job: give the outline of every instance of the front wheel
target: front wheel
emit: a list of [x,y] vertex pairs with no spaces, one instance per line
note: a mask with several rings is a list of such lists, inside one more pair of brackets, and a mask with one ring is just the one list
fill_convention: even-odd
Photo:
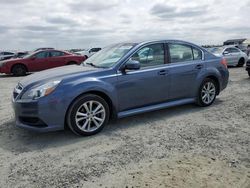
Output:
[[217,92],[216,82],[213,79],[207,78],[202,82],[200,89],[199,90],[198,96],[198,100],[197,102],[199,106],[203,106],[204,107],[209,106],[215,101]]
[[26,72],[26,67],[24,65],[18,64],[19,65],[14,65],[12,69],[12,72],[14,76],[25,76],[27,71]]
[[67,118],[67,122],[69,127],[72,131],[73,132],[78,135],[87,136],[93,135],[101,131],[107,123],[108,123],[110,114],[109,107],[106,101],[102,98],[96,95],[91,94],[87,94],[77,99],[71,106],[68,112]]

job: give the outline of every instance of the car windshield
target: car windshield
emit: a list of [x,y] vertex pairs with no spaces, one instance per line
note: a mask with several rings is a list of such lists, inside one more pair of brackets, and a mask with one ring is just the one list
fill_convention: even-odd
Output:
[[130,44],[118,44],[109,46],[103,49],[92,56],[85,61],[84,61],[83,65],[90,65],[99,68],[107,68],[111,67],[117,63],[124,55],[128,53],[128,51],[134,47],[136,45],[134,44],[128,43]]
[[32,57],[36,52],[32,52],[34,53],[30,53],[22,57],[25,59]]
[[211,48],[209,51],[212,53],[217,54],[221,54],[223,52],[224,48],[220,47],[216,48]]

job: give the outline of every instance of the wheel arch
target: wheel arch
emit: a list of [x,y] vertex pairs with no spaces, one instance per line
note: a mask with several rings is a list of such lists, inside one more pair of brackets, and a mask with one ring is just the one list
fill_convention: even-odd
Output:
[[20,65],[24,67],[25,67],[27,73],[28,71],[29,73],[29,70],[27,66],[25,64],[21,63],[17,63],[12,65],[11,66],[10,70],[12,74],[13,72],[13,68],[18,65]]
[[72,100],[68,106],[67,110],[66,111],[64,119],[65,125],[64,123],[64,128],[68,127],[67,122],[67,118],[69,110],[72,105],[76,100],[85,95],[92,94],[96,95],[104,99],[107,103],[109,107],[110,113],[110,119],[116,119],[117,117],[117,113],[116,109],[114,105],[114,103],[111,98],[106,92],[100,90],[94,89],[96,90],[90,90],[82,93],[77,96]]
[[77,66],[78,62],[76,61],[69,61],[65,64],[70,65],[75,65],[76,64]]
[[209,78],[215,81],[216,82],[217,92],[216,94],[219,95],[220,91],[220,84],[219,80],[216,76],[212,75],[210,75],[206,77],[203,79]]

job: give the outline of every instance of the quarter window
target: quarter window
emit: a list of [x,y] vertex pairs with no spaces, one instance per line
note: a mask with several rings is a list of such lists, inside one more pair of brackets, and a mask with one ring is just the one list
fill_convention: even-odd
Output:
[[135,60],[140,62],[142,68],[145,67],[155,66],[159,65],[164,64],[164,45],[162,44],[154,44],[145,47],[141,49],[130,58],[133,60]]

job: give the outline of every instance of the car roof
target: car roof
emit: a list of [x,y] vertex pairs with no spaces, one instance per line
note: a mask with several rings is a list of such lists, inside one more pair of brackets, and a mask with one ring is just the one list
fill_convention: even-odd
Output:
[[54,49],[47,49],[43,50],[36,51],[36,53],[39,52],[44,52],[48,51],[48,52],[52,51],[56,51],[63,52],[68,54],[72,54],[71,53],[66,51]]
[[192,46],[198,48],[202,50],[206,50],[204,48],[200,46],[193,43],[181,40],[171,39],[167,39],[163,40],[152,40],[137,42],[132,42],[129,44],[134,44],[134,48],[136,46],[141,46],[153,43],[180,43]]

